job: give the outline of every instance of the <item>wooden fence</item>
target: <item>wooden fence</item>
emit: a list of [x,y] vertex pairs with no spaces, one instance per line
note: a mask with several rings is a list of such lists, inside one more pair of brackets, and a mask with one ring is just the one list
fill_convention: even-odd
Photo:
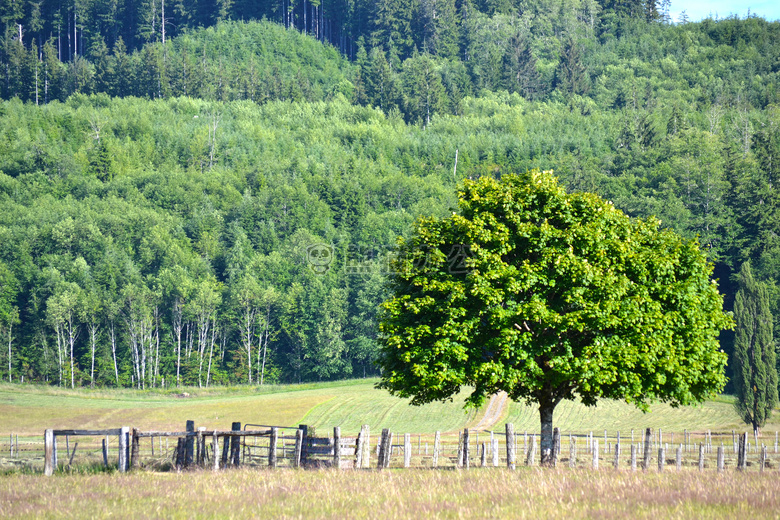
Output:
[[[187,421],[184,431],[143,431],[127,427],[102,430],[46,430],[44,437],[44,474],[51,475],[59,465],[58,438],[65,441],[66,455],[64,464],[72,464],[81,438],[100,438],[102,445],[102,463],[109,467],[109,441],[116,437],[116,467],[123,472],[130,468],[149,467],[184,469],[200,467],[214,469],[245,466],[258,467],[330,467],[359,469],[399,467],[435,468],[506,467],[513,469],[520,465],[536,466],[542,454],[538,442],[539,433],[517,432],[509,422],[502,432],[465,430],[455,433],[395,434],[386,428],[372,440],[369,427],[365,424],[355,436],[343,436],[340,427],[333,428],[332,435],[322,436],[304,424],[297,427],[256,425],[233,423],[230,430],[196,428],[193,421]],[[597,468],[601,466],[662,471],[671,467],[725,470],[732,467],[741,471],[756,467],[760,470],[780,468],[778,452],[778,435],[775,431],[773,445],[762,444],[757,436],[746,433],[668,432],[650,430],[596,434],[592,432],[563,434],[556,427],[550,465]],[[8,452],[12,456],[19,453],[19,441],[11,435]],[[76,441],[71,451],[69,443],[72,439]],[[151,464],[164,461],[166,466]]]

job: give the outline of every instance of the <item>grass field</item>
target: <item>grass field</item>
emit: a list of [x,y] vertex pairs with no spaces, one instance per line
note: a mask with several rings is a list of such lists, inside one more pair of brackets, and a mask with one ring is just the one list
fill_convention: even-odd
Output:
[[383,519],[526,518],[674,518],[689,519],[777,518],[780,507],[780,479],[776,473],[723,473],[694,471],[634,473],[604,469],[600,471],[584,470],[522,468],[514,473],[504,469],[457,471],[410,470],[352,471],[239,470],[222,472],[150,473],[42,476],[13,475],[0,478],[0,516],[7,518],[102,518],[119,516],[129,518],[258,518]]
[[[187,418],[207,427],[228,428],[231,422],[285,425],[309,424],[324,433],[337,424],[346,435],[353,435],[362,424],[369,424],[375,438],[381,428],[420,434],[428,442],[436,429],[449,433],[448,469],[405,469],[349,471],[279,469],[271,472],[261,464],[242,470],[166,472],[137,470],[124,474],[90,465],[83,454],[96,448],[83,443],[75,465],[47,478],[40,474],[41,454],[29,463],[0,458],[0,518],[101,518],[117,516],[151,518],[420,518],[649,518],[777,518],[780,510],[780,473],[772,452],[768,469],[762,474],[756,471],[754,450],[746,473],[734,471],[733,455],[728,455],[726,473],[716,473],[711,454],[704,474],[695,470],[695,450],[686,453],[682,471],[669,470],[633,473],[611,469],[612,453],[602,455],[602,470],[591,470],[584,450],[578,458],[578,468],[538,469],[520,465],[514,473],[501,467],[452,470],[458,429],[477,425],[487,410],[463,411],[464,392],[451,402],[416,407],[373,388],[375,379],[331,383],[253,388],[180,389],[176,391],[80,390],[0,384],[0,450],[7,449],[9,432],[39,442],[44,428],[105,428],[126,425],[144,429],[181,430]],[[663,428],[665,432],[745,430],[734,412],[731,397],[724,396],[695,407],[677,409],[658,404],[646,415],[624,403],[606,401],[590,409],[576,403],[561,403],[554,419],[564,434],[621,430],[626,437],[631,429]],[[514,422],[517,431],[539,432],[538,414],[533,407],[509,402],[491,428],[499,432],[506,421]],[[776,413],[762,441],[771,446],[780,424]],[[413,459],[413,467],[430,467],[427,452]],[[402,465],[402,457],[395,456],[393,466]]]
[[[142,429],[179,430],[189,418],[200,426],[229,428],[231,422],[279,425],[308,424],[325,431],[339,425],[344,432],[356,432],[362,424],[368,424],[374,432],[386,427],[394,431],[426,434],[439,430],[445,432],[476,425],[486,410],[463,410],[465,391],[451,402],[415,407],[372,386],[377,382],[371,379],[314,384],[281,386],[216,388],[203,389],[191,388],[173,391],[93,390],[83,389],[69,390],[43,386],[0,384],[0,435],[14,433],[23,436],[40,436],[45,428],[111,428],[125,425]],[[555,423],[563,432],[578,433],[653,428],[668,431],[718,431],[745,430],[733,409],[731,396],[723,396],[696,407],[673,408],[664,404],[654,404],[646,415],[629,404],[613,401],[602,401],[595,407],[586,407],[578,403],[564,402],[556,408]],[[501,431],[505,422],[513,422],[517,431],[539,431],[538,412],[533,406],[509,402],[491,429]],[[769,432],[780,430],[780,413],[776,413],[763,430]],[[183,391],[191,395],[186,398],[178,397]]]

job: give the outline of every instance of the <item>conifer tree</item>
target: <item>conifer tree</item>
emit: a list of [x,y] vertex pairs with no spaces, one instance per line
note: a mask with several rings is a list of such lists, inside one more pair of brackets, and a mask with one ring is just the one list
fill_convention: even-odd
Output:
[[533,55],[527,38],[520,34],[516,34],[509,41],[506,52],[503,58],[503,64],[504,86],[510,91],[516,91],[528,99],[536,99],[544,95],[544,84],[536,68],[536,60]]
[[737,399],[734,406],[745,423],[752,425],[754,431],[758,431],[770,418],[772,410],[778,401],[776,358],[772,330],[773,324],[769,306],[769,297],[766,285],[754,280],[749,262],[744,262],[739,274],[739,289],[737,293],[734,308],[736,324],[736,332],[734,344],[734,358],[733,379]]
[[586,69],[582,62],[582,57],[580,47],[576,40],[570,35],[565,42],[561,55],[559,67],[556,73],[556,85],[560,87],[564,93],[579,94],[585,94],[589,89],[589,77]]

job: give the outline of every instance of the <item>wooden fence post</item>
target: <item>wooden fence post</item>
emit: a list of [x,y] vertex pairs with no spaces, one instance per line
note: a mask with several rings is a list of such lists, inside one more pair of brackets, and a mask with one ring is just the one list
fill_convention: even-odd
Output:
[[336,426],[333,431],[333,445],[334,449],[333,456],[333,463],[336,469],[341,469],[341,440],[340,427]]
[[223,468],[228,466],[230,460],[229,456],[230,452],[230,446],[231,438],[228,436],[223,436],[223,443],[221,457],[221,463]]
[[139,459],[140,455],[140,450],[138,432],[137,428],[132,428],[131,453],[131,468],[138,468],[140,463]]
[[411,441],[411,436],[408,432],[404,436],[404,468],[409,468],[411,464],[411,448],[412,450]]
[[365,425],[360,428],[356,442],[355,450],[354,469],[361,469],[363,462],[363,452],[365,440],[365,436],[364,431]]
[[530,448],[529,447],[525,462],[526,466],[534,466],[535,464],[537,444],[536,443],[536,438],[535,434],[531,436]]
[[698,465],[699,471],[703,471],[704,469],[704,444],[700,442],[699,447],[699,456]]
[[271,430],[269,445],[268,463],[270,468],[277,468],[277,455],[278,431],[278,427],[272,427]]
[[175,466],[177,471],[181,471],[185,467],[186,453],[186,438],[180,437],[177,440],[177,445],[175,461]]
[[560,448],[560,430],[556,426],[553,430],[553,443],[552,450],[551,467],[557,467],[558,460]]
[[507,463],[507,467],[512,470],[516,469],[515,468],[515,455],[516,449],[515,442],[514,427],[513,423],[506,423],[505,427],[506,441]]
[[104,467],[107,468],[108,466],[108,458],[107,443],[107,439],[103,438],[105,439],[102,439],[102,452],[104,464]]
[[439,452],[441,447],[440,444],[440,431],[435,431],[434,444],[432,458],[432,467],[436,468],[438,465]]
[[55,437],[52,429],[46,429],[44,435],[44,474],[47,476],[51,476],[56,468],[55,455]]
[[569,466],[571,468],[576,468],[576,458],[577,454],[576,443],[575,439],[570,435],[570,443]]
[[183,463],[183,467],[186,468],[190,466],[193,462],[194,443],[195,439],[194,436],[189,435],[190,434],[195,432],[195,424],[193,420],[186,420],[186,430],[187,434],[188,434],[185,438],[185,455]]
[[217,431],[215,429],[212,433],[212,453],[213,451],[212,457],[213,461],[212,466],[213,471],[219,471],[220,458],[218,455],[219,448]]
[[594,470],[598,470],[599,466],[598,439],[593,438],[593,442],[592,449],[592,467]]
[[370,456],[371,452],[370,445],[370,428],[368,424],[364,424],[363,428],[365,432],[364,434],[363,451],[362,463],[361,468],[370,468]]
[[381,436],[379,440],[378,448],[379,450],[377,459],[377,469],[382,469],[384,466],[385,448],[386,442],[386,438],[390,431],[386,428],[384,428],[381,433]]
[[676,468],[679,472],[681,470],[682,462],[682,444],[677,447],[676,452]]
[[381,446],[380,451],[380,463],[379,467],[382,469],[389,467],[392,450],[392,444],[393,434],[387,429],[383,429],[382,434]]
[[737,470],[742,471],[746,466],[746,453],[747,433],[743,434],[740,434],[738,441],[738,455]]
[[636,444],[632,443],[631,446],[631,462],[630,460],[631,471],[634,472],[637,470],[637,448]]
[[[618,441],[615,445],[614,454],[614,461],[613,465],[616,470],[619,469],[620,459],[620,454],[621,448],[619,440]],[[618,435],[618,440],[619,438],[619,433]]]
[[120,472],[126,472],[128,464],[127,458],[128,454],[128,448],[127,444],[129,432],[129,427],[121,427],[118,441],[119,447],[118,463]]
[[468,429],[469,428],[465,428],[463,432],[463,466],[468,470],[470,466],[470,433]]
[[303,445],[303,430],[299,428],[296,431],[296,437],[293,462],[293,467],[299,468],[301,464],[302,451]]
[[723,472],[724,470],[724,449],[722,445],[718,447],[717,458],[717,468],[718,472]]
[[[240,447],[241,441],[241,437],[237,436],[231,436],[231,464],[235,467],[239,467],[240,463],[240,456],[241,452]],[[232,431],[237,432],[241,430],[241,422],[233,422],[231,429]]]
[[461,468],[463,464],[463,434],[459,430],[458,435],[458,443],[456,461],[456,467]]
[[665,461],[665,449],[663,445],[660,445],[658,449],[658,468],[659,472],[663,472],[664,471]]
[[643,471],[648,471],[651,459],[651,453],[652,433],[650,428],[647,428],[645,434],[644,448],[643,467]]
[[205,466],[206,450],[206,441],[204,435],[205,429],[206,428],[202,426],[197,428],[197,447],[196,464],[201,467]]
[[499,467],[499,446],[498,437],[494,436],[491,440],[491,447],[492,463],[493,467]]

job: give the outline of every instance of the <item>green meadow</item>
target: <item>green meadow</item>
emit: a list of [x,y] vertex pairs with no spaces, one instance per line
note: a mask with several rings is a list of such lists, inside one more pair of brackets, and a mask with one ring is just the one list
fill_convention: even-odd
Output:
[[[336,382],[258,387],[236,387],[186,388],[174,390],[84,389],[71,390],[45,386],[0,384],[0,437],[13,433],[25,437],[41,436],[46,428],[96,429],[128,426],[146,430],[181,430],[186,420],[194,420],[196,425],[211,428],[229,428],[232,422],[285,426],[308,424],[323,432],[339,425],[345,433],[353,434],[364,424],[368,424],[373,432],[387,427],[393,431],[428,434],[438,431],[453,432],[466,427],[476,428],[486,412],[487,404],[479,410],[464,409],[466,390],[449,402],[415,406],[374,387],[376,378]],[[593,408],[577,402],[563,402],[556,408],[555,423],[564,433],[613,432],[618,430],[624,433],[649,427],[669,432],[698,431],[728,432],[745,429],[734,411],[731,396],[720,396],[699,406],[675,408],[656,402],[647,414],[628,404],[615,401],[603,401]],[[502,431],[506,422],[513,422],[517,431],[538,431],[539,419],[536,407],[508,401],[493,420],[479,428]],[[768,433],[780,429],[780,413],[776,413],[763,430]]]

